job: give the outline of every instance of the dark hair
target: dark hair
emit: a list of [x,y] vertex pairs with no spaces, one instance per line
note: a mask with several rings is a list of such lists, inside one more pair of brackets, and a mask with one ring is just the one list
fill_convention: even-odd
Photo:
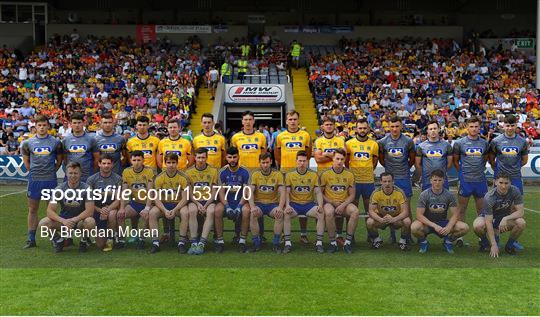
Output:
[[131,152],[130,153],[130,158],[137,157],[143,157],[144,159],[144,153],[140,150],[135,150]]
[[479,123],[482,121],[476,116],[472,116],[466,120],[466,124],[475,123]]
[[111,113],[107,112],[108,113],[104,113],[101,117],[101,119],[114,119]]
[[368,128],[369,126],[369,124],[366,118],[362,117],[363,118],[359,118],[356,123],[357,126],[359,123],[363,123],[368,124]]
[[79,112],[77,112],[73,113],[70,117],[70,121],[77,120],[85,121],[84,120],[84,116],[83,114]]
[[66,170],[70,168],[74,169],[78,169],[82,171],[82,168],[80,163],[75,161],[73,161],[69,162],[66,166]]
[[294,110],[291,110],[286,113],[286,117],[295,115],[295,114],[299,117],[300,117],[300,113],[298,111]]
[[173,123],[171,124],[176,124],[180,127],[181,127],[181,123],[177,120],[171,120],[167,122],[167,125]]
[[202,153],[206,154],[208,153],[208,149],[203,147],[200,147],[195,150],[195,154],[204,154]]
[[503,119],[503,123],[508,124],[516,124],[516,120],[517,121],[515,116],[511,115],[508,115]]
[[393,116],[389,119],[391,123],[393,123],[397,122],[402,123],[402,122],[401,118],[396,115],[397,116]]
[[245,116],[249,115],[250,116],[255,117],[253,112],[249,110],[245,111],[242,113],[242,118]]
[[495,176],[495,180],[497,180],[503,178],[509,180],[510,180],[510,175],[505,172],[500,172]]
[[266,152],[259,155],[259,161],[262,161],[272,157],[270,152]]
[[233,146],[232,146],[228,148],[227,147],[226,154],[229,155],[235,155],[239,154],[238,148]]
[[178,162],[179,157],[177,156],[179,155],[173,152],[168,152],[165,156],[165,163],[168,160],[172,160],[176,162]]
[[334,150],[334,153],[338,153],[344,156],[346,156],[346,153],[344,149],[342,148],[338,148]]
[[433,171],[432,171],[430,175],[430,179],[432,179],[434,177],[445,178],[445,174],[442,170],[438,169],[437,169]]
[[305,150],[301,150],[297,152],[296,157],[296,158],[300,157],[300,156],[308,158],[306,157],[308,156],[306,151]]
[[210,119],[214,120],[214,115],[210,113],[204,113],[203,115],[202,113],[201,122],[202,120],[202,119],[206,117],[206,118],[210,118]]
[[97,161],[102,162],[104,160],[111,160],[109,161],[114,162],[114,160],[111,154],[105,153],[101,153],[99,157],[99,160]]
[[149,123],[150,121],[148,117],[144,116],[138,116],[136,120],[136,122],[138,122]]
[[332,122],[330,123],[335,124],[336,120],[329,116],[324,116],[326,117],[323,117],[322,121],[323,125],[325,122]]
[[436,124],[438,128],[439,127],[440,129],[440,125],[438,121],[436,120],[431,120],[427,123],[426,128],[430,125],[432,124]]
[[380,177],[381,179],[386,176],[390,176],[392,179],[393,181],[394,177],[393,173],[389,172],[385,172],[387,171],[383,172],[380,175]]
[[49,123],[49,122],[46,116],[42,115],[36,115],[35,119],[36,123],[39,122],[45,122]]

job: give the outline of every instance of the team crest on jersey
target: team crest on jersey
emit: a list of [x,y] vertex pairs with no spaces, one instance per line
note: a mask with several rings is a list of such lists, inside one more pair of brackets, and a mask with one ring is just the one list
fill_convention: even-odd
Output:
[[216,144],[217,146],[218,142],[217,140],[216,140],[214,140],[214,144]]
[[354,156],[356,159],[365,160],[369,160],[370,158],[370,154],[365,152],[356,152],[355,151]]
[[402,148],[391,148],[388,150],[388,154],[393,157],[399,158],[404,156],[404,149]]
[[383,212],[391,214],[391,213],[395,213],[397,210],[397,206],[382,206],[382,208],[381,208]]
[[256,144],[242,144],[241,148],[244,150],[256,150],[258,149],[258,145]]
[[205,187],[209,186],[209,182],[196,182],[195,181],[194,186]]
[[33,152],[34,155],[47,155],[51,154],[51,147],[45,146],[47,147],[35,147],[32,152]]
[[112,153],[116,152],[117,147],[116,144],[110,143],[112,144],[103,144],[99,146],[99,149],[101,152]]
[[137,190],[143,189],[146,188],[146,184],[144,183],[133,183],[131,186],[132,189]]
[[85,153],[87,150],[87,146],[83,144],[79,145],[70,145],[68,149],[69,152],[72,153]]
[[518,147],[512,146],[505,146],[501,148],[501,151],[502,155],[514,156],[518,155],[519,149]]
[[76,208],[80,206],[81,204],[81,202],[79,200],[75,199],[64,199],[64,204],[69,207]]
[[259,188],[260,191],[264,193],[269,193],[274,191],[274,186],[266,185],[260,185]]
[[465,150],[465,154],[468,156],[481,156],[483,153],[483,149],[481,148],[471,147],[473,148],[466,148]]
[[443,150],[439,149],[436,149],[432,150],[427,150],[426,153],[426,157],[442,157],[443,155]]
[[307,193],[310,192],[310,187],[308,186],[295,186],[294,190],[297,192],[303,193]]
[[325,149],[324,152],[325,153],[334,153],[335,152],[335,148],[327,148],[329,149]]
[[178,155],[179,157],[183,155],[182,154],[181,151],[176,151],[172,150],[174,151],[166,151],[165,153],[166,155],[170,153],[173,153]]
[[444,212],[446,209],[446,204],[444,204],[438,203],[440,204],[431,204],[430,203],[429,208],[431,212],[440,213]]
[[208,146],[206,147],[205,147],[208,151],[209,152],[213,153],[217,153],[217,147]]
[[346,186],[340,185],[332,185],[331,187],[332,191],[339,192],[344,192],[346,190]]
[[295,149],[302,148],[302,142],[287,142],[285,145],[286,148],[291,149]]
[[509,208],[511,204],[509,201],[505,201],[501,202],[498,206],[496,206],[495,210],[504,210]]

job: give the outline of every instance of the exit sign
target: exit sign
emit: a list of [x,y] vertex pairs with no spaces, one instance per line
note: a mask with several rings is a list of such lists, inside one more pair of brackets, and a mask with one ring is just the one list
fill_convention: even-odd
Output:
[[534,39],[530,38],[523,38],[521,39],[516,39],[515,42],[517,47],[521,49],[532,49],[534,46]]

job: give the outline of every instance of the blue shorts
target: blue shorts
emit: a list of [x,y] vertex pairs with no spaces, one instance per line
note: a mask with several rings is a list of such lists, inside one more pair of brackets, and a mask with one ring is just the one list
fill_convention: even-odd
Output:
[[480,198],[484,197],[488,190],[487,182],[483,181],[484,182],[468,182],[464,180],[463,179],[461,175],[459,178],[460,182],[459,191],[459,195],[463,197],[469,197],[474,195],[474,197]]
[[146,206],[146,204],[141,203],[133,201],[132,201],[128,204],[138,213],[142,212],[143,210]]
[[175,202],[163,202],[164,207],[168,210],[172,210],[173,209],[179,204]]
[[521,195],[525,194],[524,193],[523,186],[523,182],[521,178],[512,178],[511,180],[511,184],[518,188],[520,191]]
[[100,213],[96,212],[95,211],[93,216],[96,223],[97,230],[98,229],[106,229],[108,224],[108,220],[106,219],[104,220],[100,219]]
[[[424,190],[431,188],[431,184],[429,180],[430,179],[422,179],[422,191],[426,191]],[[443,187],[449,190],[449,183],[447,178],[445,178]]]
[[298,203],[290,202],[290,205],[295,211],[299,216],[306,216],[307,212],[312,209],[312,208],[317,206],[314,202],[310,202],[303,204]]
[[405,178],[407,179],[395,179],[394,183],[396,187],[400,188],[405,194],[407,198],[409,198],[413,196],[413,194],[411,180],[410,178]]
[[[504,217],[505,216],[498,216],[500,217],[493,216],[493,221],[492,221],[494,230],[495,229],[498,229],[500,224],[500,223]],[[483,211],[480,215],[481,217],[485,217],[486,215]]]
[[42,190],[47,189],[51,190],[56,188],[57,186],[57,180],[45,181],[43,181],[29,180],[27,188],[27,197],[34,200],[41,200],[41,194]]
[[[239,219],[241,217],[242,213],[242,205],[241,205],[238,203],[232,203],[234,204],[229,204],[229,208],[233,209],[228,211],[225,208],[224,215],[227,219],[235,221]],[[239,211],[236,211],[236,208],[239,208]]]
[[375,187],[374,183],[356,183],[355,188],[356,188],[355,199],[359,200],[361,196],[364,199],[368,199],[370,198],[372,193],[375,191]]
[[256,203],[256,206],[260,208],[262,211],[263,215],[271,216],[270,215],[270,213],[273,209],[278,207],[278,204],[274,203],[266,204],[260,203]]
[[[442,220],[433,222],[442,227],[444,227],[450,222],[447,220]],[[435,231],[432,227],[429,227],[429,230],[427,234],[429,234],[433,233],[437,235],[442,238],[444,236],[442,236]]]

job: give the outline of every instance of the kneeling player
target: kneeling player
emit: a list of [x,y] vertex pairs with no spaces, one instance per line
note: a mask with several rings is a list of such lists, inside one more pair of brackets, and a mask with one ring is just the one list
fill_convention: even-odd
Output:
[[[165,162],[166,170],[159,174],[154,181],[154,186],[159,194],[157,198],[154,202],[155,206],[150,210],[149,223],[149,229],[154,230],[158,230],[158,225],[159,219],[164,217],[168,220],[174,221],[177,216],[186,221],[181,221],[180,232],[181,241],[186,242],[188,210],[187,205],[187,193],[184,189],[189,186],[189,182],[187,176],[178,170],[178,156],[175,152],[170,152],[165,155]],[[152,247],[149,253],[157,253],[160,249],[160,241],[158,237],[153,237]],[[197,231],[195,225],[194,232]]]
[[252,193],[249,202],[251,212],[250,225],[254,245],[253,252],[259,251],[261,247],[260,228],[258,220],[265,215],[274,218],[274,224],[273,251],[277,253],[281,253],[279,245],[283,228],[283,214],[286,200],[285,193],[283,174],[280,172],[271,168],[272,159],[270,153],[262,153],[259,158],[261,168],[252,173],[251,180]]
[[352,242],[359,218],[359,211],[353,202],[355,199],[355,183],[353,173],[348,170],[344,167],[346,154],[345,150],[338,148],[334,153],[332,168],[321,174],[321,187],[323,188],[324,208],[326,225],[330,242],[330,247],[328,252],[333,253],[338,251],[336,240],[336,236],[335,217],[344,217],[348,218],[346,240],[342,249],[347,253],[352,253]]
[[[145,229],[148,227],[149,213],[153,202],[146,195],[153,186],[154,171],[149,167],[144,166],[144,152],[137,150],[131,152],[130,157],[131,167],[124,169],[122,176],[122,192],[128,189],[131,190],[131,196],[129,201],[121,199],[120,207],[117,214],[118,225],[125,227],[125,219],[130,218],[132,223],[140,217],[144,220]],[[125,238],[120,236],[116,247],[121,248],[125,247]],[[144,239],[139,237],[137,248],[144,249]]]
[[216,252],[220,253],[224,251],[223,228],[223,216],[235,222],[235,237],[238,237],[241,232],[245,238],[249,227],[250,211],[249,207],[244,198],[244,192],[245,186],[249,186],[250,175],[247,169],[238,165],[239,159],[239,150],[235,147],[227,148],[226,157],[228,164],[219,171],[219,183],[221,187],[219,193],[220,202],[216,203],[215,215]]
[[516,250],[523,250],[523,246],[520,245],[517,240],[527,225],[523,218],[524,211],[523,197],[518,187],[511,185],[511,180],[508,174],[500,171],[495,180],[495,184],[496,188],[490,190],[484,197],[485,205],[483,213],[474,221],[473,225],[475,233],[480,237],[480,251],[487,250],[488,245],[491,245],[490,256],[498,258],[499,250],[498,244],[499,240],[499,234],[509,231],[510,235],[505,247],[505,251],[510,254],[515,254]]
[[325,224],[323,204],[324,204],[317,173],[308,168],[308,156],[306,151],[299,151],[296,155],[297,169],[287,173],[285,177],[285,183],[287,192],[286,199],[287,197],[284,218],[284,231],[285,245],[282,253],[290,253],[292,246],[290,237],[291,233],[291,219],[300,216],[304,217],[308,216],[317,219],[317,234],[316,251],[320,253],[324,252],[322,240],[324,234]]
[[193,231],[190,225],[190,232],[192,237],[191,244],[188,254],[193,255],[199,255],[204,253],[204,249],[208,240],[208,236],[213,227],[214,221],[216,190],[216,186],[218,183],[218,170],[207,163],[208,153],[208,149],[200,147],[195,152],[195,165],[188,169],[186,173],[192,185],[191,190],[191,201],[188,206],[189,210],[188,217],[190,223],[200,215],[205,218],[199,242],[196,240],[197,231]]
[[98,247],[104,251],[111,251],[113,247],[113,240],[117,235],[117,230],[118,228],[116,223],[117,211],[120,205],[120,201],[111,194],[113,189],[119,190],[121,188],[122,180],[121,176],[113,172],[114,165],[113,158],[110,154],[101,154],[98,162],[99,168],[99,172],[89,177],[87,183],[92,190],[99,189],[104,197],[101,199],[95,201],[95,207],[94,218],[96,222],[97,229],[101,231],[102,230],[110,229],[115,232],[115,236],[100,237],[96,237],[96,243]]
[[404,251],[410,250],[407,242],[410,235],[410,229],[411,221],[409,217],[409,213],[407,201],[404,192],[400,189],[394,186],[394,179],[392,174],[384,171],[381,175],[381,187],[374,192],[370,198],[369,213],[369,217],[366,222],[367,229],[373,248],[377,249],[381,247],[383,242],[379,235],[378,230],[390,227],[394,229],[401,229],[401,237],[399,244],[400,249]]
[[[420,248],[419,252],[424,253],[428,252],[429,244],[425,237],[431,233],[435,233],[440,237],[444,239],[443,246],[448,253],[454,253],[453,248],[452,241],[463,236],[468,232],[469,228],[467,224],[458,220],[459,214],[456,199],[447,189],[443,188],[445,181],[445,173],[441,170],[434,170],[430,176],[431,187],[421,193],[417,203],[416,216],[416,220],[412,223],[411,228],[412,233],[418,238]],[[452,216],[448,220],[448,211],[451,211]]]
[[[87,199],[86,194],[81,195],[80,199],[69,199],[65,197],[70,195],[64,195],[64,198],[58,202],[53,200],[49,202],[47,210],[47,216],[40,221],[38,227],[47,227],[49,232],[55,232],[52,241],[55,252],[59,252],[63,251],[64,243],[64,237],[58,232],[64,227],[71,229],[85,229],[89,230],[95,227],[95,222],[93,215],[95,206],[93,201]],[[80,181],[82,173],[81,165],[77,162],[69,162],[66,167],[66,175],[67,181],[55,188],[62,191],[66,194],[67,191],[80,190],[84,191],[88,188],[87,184]],[[79,248],[79,252],[86,252],[88,245],[88,236],[83,236],[80,241]],[[57,215],[58,203],[60,206],[60,213]]]

